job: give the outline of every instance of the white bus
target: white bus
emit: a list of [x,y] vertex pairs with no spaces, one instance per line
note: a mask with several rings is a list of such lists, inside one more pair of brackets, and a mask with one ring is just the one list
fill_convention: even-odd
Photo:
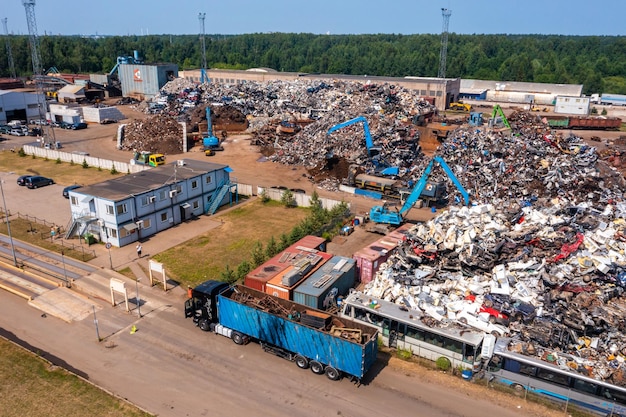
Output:
[[486,373],[490,378],[519,390],[525,390],[546,396],[551,399],[575,405],[590,411],[604,415],[617,417],[626,415],[626,388],[595,379],[584,375],[569,367],[576,363],[574,357],[560,353],[557,354],[562,359],[561,366],[533,357],[510,351],[509,346],[512,339],[506,338],[497,339],[492,357],[487,366]]
[[384,345],[393,348],[410,350],[414,355],[434,361],[443,356],[449,359],[453,367],[471,370],[475,372],[481,368],[483,342],[486,335],[480,332],[465,329],[451,325],[444,328],[432,327],[420,320],[421,313],[393,303],[371,297],[357,291],[353,291],[343,300],[340,315],[376,327]]

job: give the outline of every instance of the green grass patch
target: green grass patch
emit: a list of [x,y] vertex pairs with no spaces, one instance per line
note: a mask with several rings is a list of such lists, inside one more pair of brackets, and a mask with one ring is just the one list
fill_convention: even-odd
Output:
[[221,215],[219,219],[222,223],[219,227],[203,235],[195,237],[186,242],[175,247],[155,255],[154,259],[166,265],[168,276],[175,280],[184,286],[189,285],[193,287],[209,279],[220,279],[222,274],[227,265],[234,271],[241,262],[251,259],[252,250],[256,242],[260,242],[265,245],[272,235],[277,241],[283,233],[289,234],[293,227],[308,216],[310,210],[302,208],[287,208],[277,202],[263,203],[257,200],[231,210]]
[[126,417],[147,417],[152,415],[144,412],[124,401],[110,395],[95,386],[60,368],[54,366],[37,356],[5,340],[0,338],[0,392],[4,393],[0,402],[3,417],[20,417],[25,415],[53,417],[80,417],[87,416]]

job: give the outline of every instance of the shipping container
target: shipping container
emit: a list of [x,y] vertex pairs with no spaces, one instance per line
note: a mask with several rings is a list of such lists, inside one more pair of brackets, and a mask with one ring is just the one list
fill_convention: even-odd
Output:
[[361,283],[368,283],[373,279],[381,264],[389,257],[367,247],[361,249],[353,254],[353,259],[356,261],[358,278]]
[[249,287],[264,292],[266,291],[266,284],[278,274],[284,271],[287,267],[292,266],[295,259],[305,256],[310,253],[323,253],[326,249],[326,239],[315,236],[306,236],[283,251],[273,257],[247,274],[244,280],[244,284]]
[[[251,337],[261,342],[305,357],[360,379],[375,362],[377,355],[377,330],[352,320],[337,317],[320,311],[311,311],[292,302],[269,296],[274,304],[280,305],[280,310],[290,312],[290,316],[283,316],[258,309],[255,303],[245,304],[239,300],[243,298],[261,300],[268,295],[242,286],[236,286],[233,291],[227,291],[218,295],[218,306],[219,324],[234,331]],[[341,323],[340,328],[356,330],[360,335],[359,341],[342,337],[340,332],[335,332],[327,327],[317,326],[315,319],[319,319],[325,323]]]
[[[316,252],[313,260],[309,254],[299,259],[294,259],[294,264],[287,268],[267,282],[264,292],[277,297],[288,300],[292,300],[293,292],[304,280],[322,267],[326,262],[332,258],[332,255],[322,252]],[[307,259],[312,260],[311,266],[303,276],[298,273],[299,269],[298,265],[301,261]],[[287,282],[291,283],[290,286]]]
[[325,310],[332,306],[336,305],[337,296],[342,296],[348,293],[349,289],[354,286],[356,277],[356,260],[340,256],[334,256],[320,268],[312,274],[295,289],[293,291],[293,301],[313,308]]

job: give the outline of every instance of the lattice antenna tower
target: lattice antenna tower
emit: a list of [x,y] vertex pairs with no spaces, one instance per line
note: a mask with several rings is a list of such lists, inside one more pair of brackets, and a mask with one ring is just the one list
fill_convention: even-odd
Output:
[[200,36],[202,52],[202,58],[201,77],[201,81],[203,84],[206,80],[206,70],[207,64],[206,55],[205,32],[205,19],[206,13],[199,13],[198,17],[200,24]]
[[[42,80],[42,71],[37,32],[37,26],[35,12],[35,0],[21,0],[25,9],[27,23],[29,34],[29,41],[31,49],[31,54],[33,69],[33,77],[35,80],[37,89],[39,116],[40,120],[46,120],[46,110],[47,110],[45,97]],[[53,129],[48,125],[45,129],[46,133],[43,138],[43,143],[53,144],[55,142]]]
[[445,78],[446,74],[447,49],[448,41],[448,34],[449,20],[452,12],[448,9],[442,8],[443,25],[442,30],[441,41],[440,60],[439,67],[438,78]]
[[14,62],[12,52],[11,44],[9,35],[7,22],[8,18],[3,18],[2,21],[6,37],[5,40],[7,56],[10,73],[11,78],[16,78],[16,74]]

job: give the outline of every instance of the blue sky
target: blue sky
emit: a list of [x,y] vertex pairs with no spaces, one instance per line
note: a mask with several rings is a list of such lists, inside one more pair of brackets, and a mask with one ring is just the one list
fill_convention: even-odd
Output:
[[[363,34],[383,33],[406,34],[441,33],[442,26],[441,8],[451,9],[452,13],[449,23],[449,32],[461,34],[547,34],[570,35],[625,35],[626,0],[591,1],[587,0],[375,0],[231,0],[225,1],[177,0],[108,0],[104,1],[82,0],[36,0],[35,10],[39,36],[45,33],[66,35],[81,34],[133,35],[151,34],[196,34],[201,31],[197,13],[206,12],[205,29],[206,34],[232,34],[278,32],[328,34]],[[0,18],[8,18],[9,33],[27,34],[25,11],[21,0],[1,0]]]

